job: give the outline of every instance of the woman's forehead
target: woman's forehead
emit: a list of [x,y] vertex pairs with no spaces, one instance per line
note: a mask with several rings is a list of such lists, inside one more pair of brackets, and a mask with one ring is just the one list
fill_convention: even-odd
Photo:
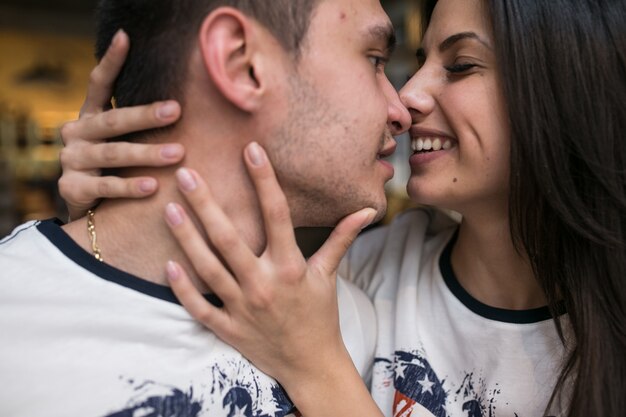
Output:
[[483,0],[439,0],[436,4],[422,42],[422,46],[427,49],[437,46],[446,39],[456,34],[461,33],[472,32],[476,34],[482,39],[491,40],[491,34],[487,12],[485,5]]

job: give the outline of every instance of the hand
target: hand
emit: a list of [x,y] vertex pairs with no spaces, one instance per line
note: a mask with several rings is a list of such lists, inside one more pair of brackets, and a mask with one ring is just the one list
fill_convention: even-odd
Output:
[[180,119],[181,110],[179,104],[174,101],[161,102],[149,105],[111,110],[111,99],[114,82],[122,67],[129,49],[129,38],[123,31],[119,31],[115,36],[107,52],[98,65],[92,71],[86,99],[81,109],[79,119],[66,124],[60,129],[65,146],[60,155],[63,174],[58,183],[61,196],[67,201],[70,218],[79,218],[101,198],[115,198],[122,197],[139,198],[154,194],[158,185],[154,178],[147,177],[123,179],[118,177],[101,177],[101,169],[108,168],[139,166],[164,166],[179,162],[184,157],[184,148],[179,144],[154,145],[123,142],[107,143],[107,139],[134,132],[169,125]]
[[[266,249],[257,257],[239,236],[228,218],[215,202],[203,180],[193,170],[181,169],[177,174],[181,190],[203,226],[211,242],[231,269],[232,275],[207,245],[181,205],[169,204],[166,211],[166,217],[172,232],[187,255],[197,273],[225,304],[221,309],[209,304],[191,282],[186,271],[178,263],[168,262],[167,271],[173,291],[191,315],[214,332],[223,340],[237,349],[263,371],[279,380],[304,415],[323,415],[327,411],[338,412],[346,398],[356,395],[362,405],[372,407],[373,402],[353,365],[342,341],[339,326],[336,286],[336,270],[341,259],[361,229],[372,222],[376,213],[373,209],[363,209],[343,219],[317,253],[306,262],[297,246],[286,199],[262,148],[254,143],[247,147],[245,161],[259,198],[267,240]],[[374,404],[370,414],[380,415]],[[337,404],[328,399],[334,396],[339,396]],[[338,395],[342,389],[351,393]]]

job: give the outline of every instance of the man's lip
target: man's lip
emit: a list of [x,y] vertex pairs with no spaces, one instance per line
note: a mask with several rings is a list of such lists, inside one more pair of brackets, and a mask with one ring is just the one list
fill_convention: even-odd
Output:
[[391,139],[386,146],[378,152],[378,157],[381,158],[385,158],[393,154],[395,151],[397,147],[397,143],[395,139]]
[[388,180],[394,177],[395,169],[393,165],[390,161],[383,159],[379,159],[377,162],[379,163],[388,170],[387,179]]

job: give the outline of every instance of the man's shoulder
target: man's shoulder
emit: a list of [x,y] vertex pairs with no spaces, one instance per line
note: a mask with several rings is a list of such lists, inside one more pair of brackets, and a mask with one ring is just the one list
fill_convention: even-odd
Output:
[[60,225],[53,220],[45,220],[41,221],[30,221],[18,226],[8,235],[0,240],[0,276],[3,286],[18,282],[24,285],[25,281],[36,282],[42,277],[65,276],[66,272],[63,268],[64,264],[59,252],[43,229],[46,227],[60,230]]
[[41,253],[42,243],[46,240],[38,228],[42,222],[40,221],[30,221],[16,227],[11,233],[0,240],[0,273],[6,272],[13,265],[18,266],[26,263],[30,264],[41,259]]
[[15,227],[11,233],[1,239],[0,240],[0,251],[3,247],[7,247],[12,242],[32,236],[31,232],[40,224],[40,221],[30,221]]
[[8,235],[4,237],[0,240],[0,252],[3,256],[3,263],[7,255],[18,255],[23,254],[36,260],[41,258],[43,253],[48,253],[55,247],[51,240],[52,235],[61,233],[61,227],[62,223],[56,219],[50,219],[46,220],[37,220],[29,221],[18,226]]

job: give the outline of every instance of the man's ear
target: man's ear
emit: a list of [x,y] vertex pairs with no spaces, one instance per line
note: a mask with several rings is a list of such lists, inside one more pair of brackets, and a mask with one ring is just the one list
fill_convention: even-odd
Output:
[[228,7],[220,7],[208,15],[201,26],[199,43],[203,60],[206,70],[216,87],[223,95],[227,99],[244,111],[251,112],[259,107],[263,91],[263,87],[255,75],[254,52],[250,46],[250,40],[254,30],[250,19],[235,9]]

